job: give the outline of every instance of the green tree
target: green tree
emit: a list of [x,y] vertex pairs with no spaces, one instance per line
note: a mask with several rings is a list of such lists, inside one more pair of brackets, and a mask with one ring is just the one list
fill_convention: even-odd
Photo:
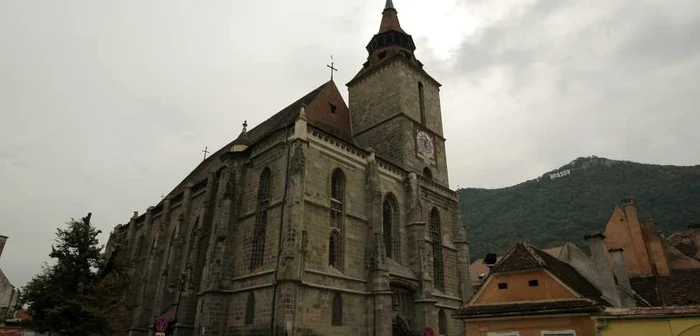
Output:
[[54,331],[70,335],[103,335],[109,333],[109,324],[104,313],[106,305],[112,304],[117,300],[105,299],[112,292],[114,281],[107,281],[104,258],[97,236],[101,233],[90,223],[91,213],[80,220],[70,219],[66,229],[57,228],[55,243],[49,256],[55,260],[55,265],[47,266],[26,285],[21,292],[20,302],[28,305],[35,327],[42,331]]

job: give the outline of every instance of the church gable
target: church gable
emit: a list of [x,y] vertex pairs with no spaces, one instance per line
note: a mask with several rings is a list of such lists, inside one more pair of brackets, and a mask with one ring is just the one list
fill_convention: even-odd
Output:
[[350,115],[349,110],[334,82],[330,81],[323,86],[314,99],[309,102],[305,110],[309,124],[333,136],[350,144],[355,143],[352,137]]

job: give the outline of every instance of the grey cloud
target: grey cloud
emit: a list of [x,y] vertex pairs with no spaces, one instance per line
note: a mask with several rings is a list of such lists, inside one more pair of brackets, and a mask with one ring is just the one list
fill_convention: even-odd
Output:
[[[455,55],[454,67],[441,73],[453,83],[461,83],[461,92],[453,92],[444,105],[445,111],[469,108],[466,120],[448,124],[451,144],[449,150],[469,153],[469,157],[490,157],[471,145],[474,141],[486,142],[500,153],[507,150],[508,156],[496,155],[492,158],[507,167],[494,174],[491,162],[463,161],[456,164],[466,173],[467,185],[498,186],[515,183],[542,174],[542,167],[554,168],[578,156],[593,155],[665,164],[696,164],[700,157],[693,148],[700,140],[694,125],[700,124],[700,114],[695,112],[700,100],[694,92],[700,91],[696,78],[700,70],[700,46],[695,42],[700,21],[700,4],[696,2],[631,1],[587,2],[538,0],[489,25],[482,27],[462,42]],[[481,106],[497,112],[486,125],[482,117],[473,117]],[[475,133],[467,138],[464,133]]]
[[[243,119],[255,125],[328,79],[326,64],[333,53],[338,69],[336,82],[347,99],[343,85],[359,70],[367,55],[364,46],[378,29],[382,0],[360,0],[346,3],[309,1],[285,2],[266,0],[238,3],[222,0],[200,2],[157,0],[135,3],[82,1],[37,3],[19,0],[0,3],[0,139],[0,191],[0,234],[10,235],[0,266],[15,284],[22,285],[41,268],[57,226],[92,210],[95,223],[106,233],[136,210],[141,211],[156,203],[201,160],[203,146],[216,149],[238,136]],[[500,187],[529,179],[583,154],[665,164],[698,164],[700,153],[696,148],[700,135],[694,128],[698,123],[698,43],[692,43],[700,21],[697,0],[616,0],[606,1],[514,0],[496,17],[491,9],[504,7],[502,0],[463,1],[460,5],[485,23],[463,41],[449,60],[441,61],[428,46],[435,37],[423,33],[429,25],[410,1],[395,0],[406,31],[414,35],[425,69],[443,84],[441,96],[452,186]]]

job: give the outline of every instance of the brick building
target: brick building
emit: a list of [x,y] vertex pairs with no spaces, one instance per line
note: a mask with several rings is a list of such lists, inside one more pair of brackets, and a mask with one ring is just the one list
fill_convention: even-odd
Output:
[[125,335],[153,335],[152,325],[159,316],[172,321],[175,335],[417,335],[426,325],[443,335],[463,335],[464,329],[460,322],[449,317],[472,296],[466,234],[458,224],[458,194],[449,188],[439,94],[440,84],[423,70],[423,65],[416,59],[413,39],[401,27],[392,0],[386,2],[379,31],[367,45],[369,57],[349,84],[349,108],[333,81],[327,82],[250,130],[246,126],[235,140],[202,162],[163,200],[140,215],[136,212],[128,224],[116,226],[106,248],[112,258],[128,261],[133,265],[130,295],[134,303],[132,314],[123,319]]

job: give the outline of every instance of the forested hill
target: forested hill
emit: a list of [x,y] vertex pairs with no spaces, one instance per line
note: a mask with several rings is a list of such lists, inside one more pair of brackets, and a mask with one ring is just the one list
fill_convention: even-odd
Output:
[[665,166],[612,160],[596,157],[588,157],[577,159],[534,180],[530,180],[511,187],[496,189],[484,189],[468,188],[459,190],[462,221],[467,224],[472,260],[480,258],[489,252],[504,253],[518,240],[526,240],[541,248],[553,247],[569,241],[583,247],[582,235],[604,228],[614,206],[620,204],[624,196],[630,195],[636,199],[640,220],[652,218],[658,223],[658,228],[666,235],[686,229],[691,219],[700,219],[700,166]]

